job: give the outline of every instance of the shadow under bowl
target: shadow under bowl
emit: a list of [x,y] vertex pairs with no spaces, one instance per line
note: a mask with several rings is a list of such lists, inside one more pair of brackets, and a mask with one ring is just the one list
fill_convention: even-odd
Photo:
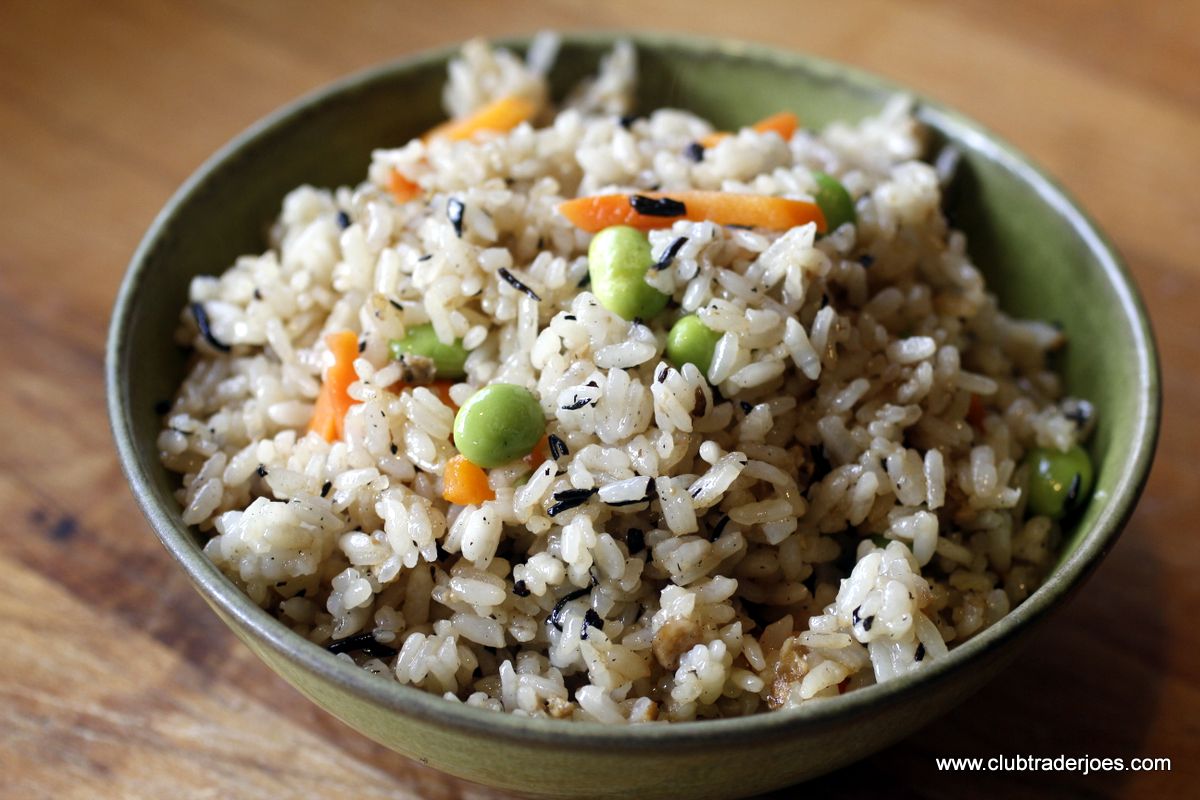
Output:
[[[449,49],[375,68],[322,89],[259,122],[218,152],[187,181],[155,220],[130,264],[116,301],[107,349],[107,398],[117,450],[137,501],[161,540],[212,608],[263,661],[313,701],[355,729],[410,758],[477,782],[537,796],[740,797],[825,773],[889,745],[950,709],[1002,670],[1039,623],[1081,585],[1116,540],[1145,482],[1156,442],[1160,409],[1158,365],[1152,335],[1138,293],[1115,251],[1076,204],[1024,156],[971,121],[933,102],[919,100],[918,115],[938,140],[955,144],[963,158],[945,208],[953,223],[967,233],[970,252],[1007,312],[1061,323],[1070,343],[1057,361],[1069,393],[1094,402],[1100,423],[1089,445],[1097,471],[1094,494],[1066,536],[1060,560],[1042,587],[1000,622],[912,675],[789,711],[742,718],[613,729],[596,724],[520,718],[472,708],[369,675],[298,636],[252,603],[203,556],[199,532],[184,525],[172,492],[177,482],[158,462],[156,403],[173,396],[184,374],[186,356],[172,341],[191,277],[222,272],[241,253],[262,251],[265,231],[289,189],[304,183],[331,187],[360,181],[373,148],[399,145],[441,120],[440,96]],[[810,127],[872,114],[900,88],[881,79],[814,58],[743,43],[659,34],[565,35],[552,86],[559,94],[593,69],[620,36],[634,41],[640,65],[637,108],[686,107],[729,129],[782,109],[795,110]]]

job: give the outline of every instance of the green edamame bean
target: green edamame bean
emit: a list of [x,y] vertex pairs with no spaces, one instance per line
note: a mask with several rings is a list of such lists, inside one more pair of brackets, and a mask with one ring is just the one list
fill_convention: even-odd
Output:
[[514,384],[496,383],[482,388],[470,397],[457,412],[453,428],[454,445],[467,460],[481,467],[490,468],[504,465],[531,452],[545,432],[545,419],[538,401],[528,390]]
[[686,363],[694,364],[705,376],[710,368],[716,345],[723,334],[710,329],[695,315],[687,315],[679,319],[672,327],[668,334],[666,342],[666,356],[679,369]]
[[842,184],[830,175],[822,172],[814,172],[813,177],[818,186],[815,199],[826,219],[827,227],[827,232],[832,232],[843,224],[856,221],[856,213],[853,199]]
[[389,349],[393,358],[398,360],[407,355],[421,356],[433,360],[438,378],[460,379],[465,376],[464,364],[469,352],[462,346],[462,339],[456,339],[451,345],[441,342],[431,324],[427,323],[410,328],[402,339],[389,339]]
[[1047,516],[1057,519],[1080,507],[1091,491],[1093,479],[1093,468],[1088,455],[1081,447],[1076,446],[1064,453],[1050,448],[1035,448],[1027,454],[1026,461],[1031,467],[1028,483],[1028,507],[1033,514]]
[[645,234],[629,226],[612,226],[597,233],[590,244],[588,255],[589,273],[592,291],[604,307],[626,320],[637,318],[648,320],[661,313],[669,297],[646,283],[645,274],[654,264],[649,243]]

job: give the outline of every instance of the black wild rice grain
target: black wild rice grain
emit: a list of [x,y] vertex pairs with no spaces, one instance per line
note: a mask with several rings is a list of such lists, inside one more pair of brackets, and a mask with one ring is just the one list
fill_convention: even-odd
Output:
[[1065,500],[1065,504],[1068,509],[1073,508],[1079,498],[1081,486],[1081,474],[1076,472],[1069,485]]
[[402,305],[400,302],[393,299],[389,299],[389,303],[396,309],[402,311],[403,309]]
[[323,498],[327,497],[332,488],[332,481],[326,481],[322,486],[321,490],[320,495]]
[[457,237],[461,239],[463,232],[463,217],[465,209],[464,203],[456,198],[452,198],[448,201],[447,208],[447,215],[449,220],[453,226]]
[[548,516],[552,517],[582,505],[598,490],[594,489],[572,489],[554,493],[553,499],[558,501],[547,510]]
[[740,401],[739,405],[742,411],[747,414],[751,413],[753,406],[748,402],[744,401]]
[[364,339],[360,339],[357,345],[357,349],[359,353],[363,353],[366,349],[367,341]]
[[534,300],[540,302],[542,298],[529,287],[518,279],[506,268],[501,267],[497,274],[506,282],[515,289],[525,294]]
[[635,120],[639,119],[639,115],[633,114],[624,114],[619,117],[618,120],[619,125],[624,129],[629,130]]
[[668,197],[654,198],[635,194],[630,197],[630,206],[638,213],[646,216],[667,217],[676,217],[685,215],[687,210],[683,202]]
[[562,630],[561,619],[562,612],[566,604],[586,595],[590,592],[590,587],[574,590],[565,595],[556,602],[547,618],[547,623],[553,626],[560,631]]
[[397,655],[398,651],[394,648],[377,641],[372,633],[367,632],[336,641],[325,646],[330,653],[336,654],[358,652],[362,652],[377,658],[389,658]]
[[705,152],[704,146],[698,142],[694,141],[688,145],[684,152],[687,157],[694,162],[699,162],[703,160]]
[[263,464],[259,464],[256,469],[257,475],[261,478],[265,478],[268,474],[267,470]]
[[660,271],[669,267],[684,244],[688,241],[688,237],[678,237],[672,242],[664,252],[655,265],[655,269]]
[[914,656],[914,660],[918,662],[922,661],[925,655],[926,651],[925,647],[923,643],[918,643]]
[[1063,405],[1069,406],[1064,411],[1064,416],[1078,425],[1081,426],[1085,425],[1094,415],[1094,408],[1092,404],[1085,400],[1079,399],[1071,403]]
[[627,531],[625,539],[628,551],[632,555],[644,550],[646,546],[645,541],[645,536],[643,530],[639,528],[632,528]]
[[336,218],[337,224],[341,230],[345,230],[350,226],[351,222],[349,215],[344,211],[339,211]]
[[432,258],[432,254],[424,254],[418,258],[418,261],[422,262],[430,260]]
[[530,591],[525,582],[520,580],[513,583],[513,594],[519,597],[525,597],[530,595]]
[[202,336],[206,342],[214,348],[221,352],[231,352],[231,346],[217,339],[212,331],[209,317],[203,304],[199,302],[191,304],[190,309]]
[[396,443],[392,443],[389,448],[391,453],[395,456],[398,452],[398,446]]
[[711,531],[708,538],[710,542],[715,542],[723,533],[730,520],[729,515],[722,515],[721,519],[720,519]]
[[561,457],[569,455],[569,450],[566,444],[561,438],[554,434],[548,435],[548,445],[550,453],[552,459],[556,460]]
[[870,631],[875,619],[875,615],[871,615],[862,620],[862,623],[864,631]]
[[555,500],[569,500],[577,498],[585,500],[596,493],[597,489],[576,489],[572,488],[556,492],[552,495]]
[[584,626],[581,634],[581,638],[587,638],[587,632],[589,627],[595,628],[602,631],[604,626],[604,620],[594,609],[590,608],[585,612],[584,619]]
[[572,402],[561,407],[562,410],[569,410],[567,411],[579,410],[590,403],[594,406],[596,402],[585,397],[581,398],[576,395]]

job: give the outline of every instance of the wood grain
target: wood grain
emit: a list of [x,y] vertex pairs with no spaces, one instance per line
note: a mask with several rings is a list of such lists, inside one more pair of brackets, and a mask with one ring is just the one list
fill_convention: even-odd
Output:
[[[868,798],[899,779],[909,796],[1188,797],[1200,776],[1200,644],[1193,610],[1200,601],[1200,471],[1195,467],[1200,403],[1200,213],[1200,4],[1029,0],[742,4],[695,0],[682,8],[644,2],[352,3],[217,0],[189,3],[9,0],[0,25],[0,316],[0,502],[9,514],[0,552],[0,795],[15,797],[214,797],[497,798],[499,794],[457,781],[384,751],[301,699],[234,640],[173,567],[136,510],[116,463],[103,409],[102,342],[115,288],[139,237],[175,186],[226,139],[278,105],[342,74],[405,53],[466,38],[552,28],[672,28],[752,39],[816,53],[881,73],[964,110],[1030,153],[1078,196],[1126,255],[1145,295],[1161,345],[1166,402],[1163,435],[1149,487],[1124,537],[1097,575],[1004,677],[917,737],[803,788],[804,792]],[[1170,773],[938,773],[934,755],[1170,756]]]

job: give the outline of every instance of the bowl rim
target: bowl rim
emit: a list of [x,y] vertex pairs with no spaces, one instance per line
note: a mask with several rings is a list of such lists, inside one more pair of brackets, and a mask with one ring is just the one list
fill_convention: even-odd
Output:
[[[958,137],[1030,186],[1086,243],[1120,302],[1123,319],[1133,332],[1138,391],[1130,457],[1124,460],[1114,491],[1078,546],[1029,597],[996,624],[951,651],[949,655],[901,678],[789,710],[740,717],[649,725],[620,726],[521,717],[450,702],[437,695],[377,677],[338,658],[286,627],[258,606],[219,571],[192,540],[187,526],[177,525],[155,501],[150,474],[156,466],[141,462],[133,438],[133,419],[122,377],[129,370],[130,348],[125,332],[136,308],[147,259],[181,207],[208,181],[217,167],[262,136],[285,127],[333,98],[389,79],[393,74],[432,66],[458,53],[461,43],[430,49],[365,69],[319,87],[260,119],[220,148],[185,181],[156,216],[139,245],[120,284],[108,332],[105,369],[109,421],[122,466],[138,504],[160,540],[206,600],[280,658],[373,706],[460,732],[559,749],[601,747],[610,750],[714,747],[775,736],[797,729],[819,729],[899,703],[946,680],[1034,626],[1084,582],[1115,543],[1134,508],[1147,479],[1158,437],[1162,403],[1158,354],[1148,316],[1130,272],[1109,240],[1067,191],[1022,152],[975,121],[915,91],[861,69],[803,53],[746,41],[670,32],[570,31],[559,34],[564,44],[610,46],[618,39],[627,39],[640,49],[678,51],[692,55],[710,54],[768,64],[777,69],[834,80],[871,92],[902,93],[914,98],[921,117]],[[532,37],[514,36],[491,40],[498,46],[525,47]]]

